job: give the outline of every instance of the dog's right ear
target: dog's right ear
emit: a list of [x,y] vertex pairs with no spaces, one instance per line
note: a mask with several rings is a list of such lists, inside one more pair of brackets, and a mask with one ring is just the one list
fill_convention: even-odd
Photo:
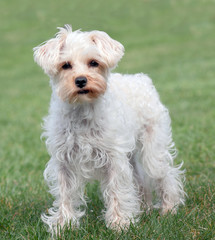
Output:
[[72,29],[70,25],[65,25],[65,27],[63,28],[59,28],[58,27],[59,31],[56,35],[55,38],[49,40],[36,47],[33,49],[34,53],[34,59],[37,64],[43,69],[45,73],[51,76],[55,75],[58,71],[58,67],[59,59],[60,52],[63,47],[66,38],[69,32],[72,32]]

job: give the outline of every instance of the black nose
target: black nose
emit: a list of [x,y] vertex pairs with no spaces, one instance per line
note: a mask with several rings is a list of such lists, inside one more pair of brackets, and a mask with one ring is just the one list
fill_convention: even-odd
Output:
[[77,77],[75,80],[75,83],[77,87],[82,88],[86,86],[87,82],[87,78],[82,76],[81,77]]

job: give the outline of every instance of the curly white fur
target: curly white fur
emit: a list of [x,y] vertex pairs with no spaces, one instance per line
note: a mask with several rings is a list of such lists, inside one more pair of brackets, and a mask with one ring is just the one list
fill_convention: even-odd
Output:
[[[46,139],[47,148],[51,158],[47,165],[44,174],[45,179],[55,200],[47,215],[43,214],[42,219],[49,227],[52,232],[57,231],[58,225],[62,227],[66,224],[79,224],[79,220],[85,213],[82,205],[86,205],[84,194],[85,184],[92,179],[100,180],[106,210],[105,217],[107,225],[113,228],[128,227],[130,222],[135,220],[142,211],[141,204],[151,206],[153,201],[151,192],[155,191],[160,199],[162,212],[175,211],[178,205],[184,204],[183,173],[180,166],[174,167],[173,162],[176,152],[172,139],[169,112],[162,104],[150,78],[143,74],[128,75],[110,74],[110,69],[114,68],[122,56],[124,49],[120,43],[112,39],[105,33],[97,31],[87,32],[73,31],[67,24],[66,28],[61,28],[56,37],[34,49],[35,60],[51,78],[50,82],[53,90],[50,105],[49,114],[44,120],[44,131],[43,135]],[[88,80],[85,94],[73,83],[78,76],[86,76]],[[101,68],[89,65],[90,59],[96,59]],[[63,70],[62,65],[66,62],[71,63],[71,69]]]

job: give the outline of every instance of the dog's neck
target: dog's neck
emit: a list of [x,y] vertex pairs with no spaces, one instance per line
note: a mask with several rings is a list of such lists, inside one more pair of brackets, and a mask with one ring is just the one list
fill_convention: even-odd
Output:
[[81,123],[85,123],[85,125],[92,124],[92,125],[96,124],[100,125],[102,120],[106,117],[106,112],[108,106],[108,102],[106,97],[105,94],[101,96],[97,99],[92,102],[77,103],[79,102],[71,103],[62,101],[57,95],[55,91],[53,91],[51,100],[50,109],[50,113],[57,115],[58,117],[62,117],[61,116],[65,119],[70,119],[73,124],[77,124],[78,125]]

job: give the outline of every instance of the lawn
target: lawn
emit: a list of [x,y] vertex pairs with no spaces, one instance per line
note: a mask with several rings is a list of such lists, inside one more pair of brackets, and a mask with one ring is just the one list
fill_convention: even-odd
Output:
[[215,239],[215,129],[214,125],[215,113],[214,103],[215,99],[215,56],[214,52],[215,42],[215,1],[209,0],[136,0],[132,1],[126,0],[89,1],[85,0],[61,1],[39,0],[35,1],[21,0],[0,1],[0,47],[1,53],[0,58],[0,239],[47,239],[51,238],[40,218],[40,214],[51,206],[52,198],[47,192],[47,188],[43,179],[43,171],[49,158],[45,148],[44,142],[40,140],[42,117],[46,115],[48,111],[50,92],[48,78],[33,61],[32,48],[44,41],[54,36],[57,27],[68,23],[72,24],[74,29],[91,30],[97,29],[105,31],[124,45],[126,50],[125,54],[116,71],[127,73],[144,72],[150,76],[159,92],[163,103],[169,108],[172,120],[173,132],[173,137],[179,152],[176,162],[184,161],[184,167],[186,171],[186,181],[185,190],[188,195],[185,206],[180,208],[177,215],[160,216],[158,211],[154,210],[148,214],[144,213],[137,225],[131,226],[127,232],[116,233],[106,228],[102,215],[103,204],[99,197],[99,191],[98,184],[88,185],[86,190],[89,200],[87,214],[83,219],[80,229],[66,230],[59,239],[170,239]]

